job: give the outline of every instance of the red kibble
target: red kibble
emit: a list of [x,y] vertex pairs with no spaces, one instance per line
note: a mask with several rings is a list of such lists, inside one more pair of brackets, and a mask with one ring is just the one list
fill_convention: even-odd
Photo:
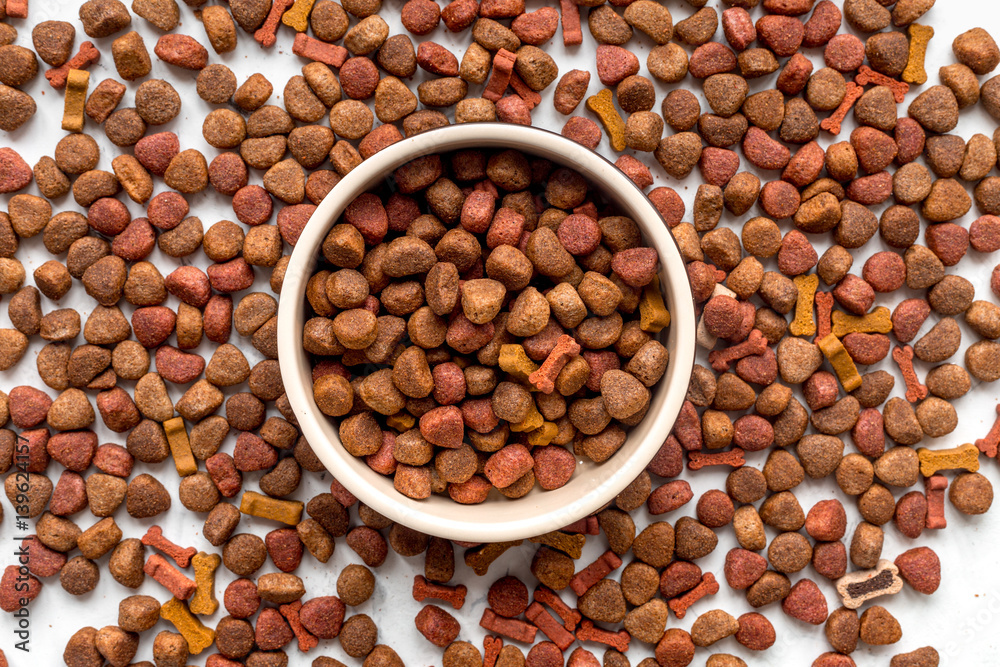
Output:
[[428,641],[439,647],[447,647],[458,635],[461,628],[459,623],[453,616],[443,609],[435,605],[425,605],[416,616],[415,623],[418,630]]
[[650,495],[647,500],[647,507],[650,514],[657,515],[671,512],[681,507],[694,497],[689,483],[685,480],[675,480],[657,487]]
[[248,185],[238,190],[233,196],[233,209],[236,216],[239,221],[250,226],[256,226],[266,223],[271,217],[273,210],[273,203],[269,194],[264,188],[258,185]]
[[513,618],[523,614],[529,603],[528,590],[524,583],[512,576],[506,576],[497,580],[490,586],[487,596],[488,604],[498,615],[509,618]]
[[490,456],[484,468],[485,475],[496,488],[505,488],[515,482],[532,469],[535,463],[529,451],[524,445],[513,443],[505,446]]
[[338,636],[342,627],[346,608],[343,602],[336,596],[325,596],[312,599],[304,603],[299,612],[299,619],[303,626],[312,634],[321,639],[332,639]]
[[565,448],[555,445],[550,445],[545,447],[537,448],[533,454],[534,462],[533,472],[540,487],[545,490],[552,490],[565,485],[573,475],[576,467],[576,458],[574,454]]
[[580,256],[587,255],[593,252],[600,244],[602,234],[600,228],[595,220],[584,215],[572,214],[563,219],[557,230],[558,239],[565,249],[573,255]]
[[177,192],[167,191],[154,196],[147,205],[147,217],[151,225],[162,230],[169,230],[175,228],[182,222],[189,212],[189,206],[185,198]]

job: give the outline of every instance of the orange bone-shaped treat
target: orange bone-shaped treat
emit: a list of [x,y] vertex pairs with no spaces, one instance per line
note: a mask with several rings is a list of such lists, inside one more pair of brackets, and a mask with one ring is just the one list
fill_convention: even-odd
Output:
[[927,501],[927,516],[925,522],[925,527],[929,529],[944,529],[947,525],[947,521],[945,517],[944,510],[945,491],[948,485],[948,479],[941,475],[933,475],[925,479],[925,494]]
[[534,599],[550,607],[562,620],[565,628],[570,632],[574,631],[582,618],[580,612],[568,606],[554,591],[543,585],[539,585],[534,592]]
[[305,629],[300,620],[299,613],[303,605],[300,599],[293,602],[279,606],[279,612],[284,616],[297,640],[299,650],[304,653],[309,651],[318,645],[318,638]]
[[181,600],[187,600],[194,594],[197,588],[197,584],[174,567],[160,554],[154,553],[147,560],[143,568],[144,572],[170,591],[175,597]]
[[704,467],[719,465],[727,465],[736,468],[743,466],[745,464],[744,449],[737,447],[731,450],[720,452],[707,452],[693,451],[689,452],[688,468],[691,470],[698,470]]
[[516,72],[512,72],[509,84],[522,99],[526,104],[530,110],[541,103],[541,97],[539,93],[531,89]]
[[903,103],[906,95],[909,90],[909,85],[902,81],[897,80],[875,71],[865,64],[858,68],[858,72],[853,81],[859,86],[871,84],[883,86],[890,89],[897,104]]
[[479,626],[490,632],[505,636],[509,638],[529,644],[533,643],[537,630],[535,626],[522,620],[500,617],[488,607],[483,611]]
[[570,359],[580,354],[581,347],[573,337],[563,333],[558,339],[555,346],[546,358],[539,369],[530,374],[528,378],[529,382],[545,394],[551,394],[555,387],[554,382],[559,373]]
[[721,373],[729,370],[731,363],[745,357],[762,354],[766,349],[768,344],[762,333],[756,329],[752,329],[746,341],[720,350],[714,350],[709,353],[708,360],[714,370]]
[[832,332],[832,324],[831,320],[834,301],[833,295],[828,292],[817,292],[814,297],[817,314],[817,333],[814,342],[823,339]]
[[513,53],[501,47],[494,56],[492,70],[490,78],[483,92],[483,97],[494,102],[498,101],[502,97],[510,82],[516,57]]
[[608,550],[592,563],[582,570],[573,575],[570,581],[570,587],[578,596],[582,595],[605,576],[622,565],[622,560],[612,551]]
[[617,632],[613,632],[596,627],[588,620],[584,620],[576,634],[577,639],[581,641],[587,641],[605,644],[623,653],[627,652],[631,636],[626,630],[621,630]]
[[849,81],[847,84],[845,97],[837,109],[831,115],[820,122],[820,127],[833,135],[838,135],[842,127],[842,123],[851,109],[864,92],[861,86]]
[[575,0],[560,0],[560,8],[564,46],[578,45],[582,43],[582,30],[579,6]]
[[984,438],[976,439],[975,444],[987,457],[996,458],[1000,447],[1000,404],[996,406],[997,418],[988,434]]
[[503,642],[502,638],[490,635],[486,635],[483,642],[484,650],[483,667],[495,667],[498,658],[503,647]]
[[294,39],[292,51],[295,55],[317,61],[339,69],[345,62],[349,54],[348,50],[343,46],[332,44],[328,44],[317,39],[310,37],[304,33],[298,33]]
[[193,547],[182,548],[163,536],[162,529],[158,526],[154,525],[149,528],[140,541],[145,545],[150,546],[164,553],[174,560],[179,567],[186,568],[190,564],[192,557],[197,554],[197,550]]
[[428,582],[424,576],[420,575],[416,575],[412,589],[413,598],[418,602],[422,602],[426,599],[438,599],[449,603],[454,609],[461,609],[464,604],[467,592],[467,587],[461,584],[454,586],[445,585]]
[[70,70],[83,70],[97,62],[100,58],[100,53],[91,41],[83,41],[77,54],[72,57],[69,61],[58,67],[49,69],[45,74],[46,78],[53,87],[59,89],[65,87],[69,74]]
[[928,395],[928,390],[926,386],[919,381],[913,366],[914,350],[909,344],[902,347],[896,346],[892,353],[892,357],[897,364],[903,377],[906,388],[905,396],[909,402],[914,403],[923,399]]
[[269,13],[263,24],[254,34],[254,39],[264,47],[268,48],[274,45],[276,41],[276,32],[283,13],[292,6],[294,0],[273,0]]
[[536,601],[531,603],[524,613],[526,618],[532,623],[551,641],[564,651],[575,641],[576,637],[562,625],[540,604]]
[[668,601],[668,605],[678,619],[683,619],[688,609],[696,602],[704,597],[718,593],[719,589],[719,585],[711,572],[707,572],[702,576],[702,580],[697,586],[681,596]]

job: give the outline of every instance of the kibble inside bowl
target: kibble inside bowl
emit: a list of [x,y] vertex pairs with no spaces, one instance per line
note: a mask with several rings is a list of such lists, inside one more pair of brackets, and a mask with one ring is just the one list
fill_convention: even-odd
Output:
[[350,173],[321,204],[299,237],[283,288],[278,333],[284,384],[305,436],[336,479],[372,509],[413,528],[452,539],[490,541],[528,537],[558,529],[595,511],[629,484],[661,448],[683,400],[693,361],[694,313],[687,276],[678,250],[653,205],[622,172],[593,152],[558,135],[531,128],[479,125],[441,128],[392,145]]

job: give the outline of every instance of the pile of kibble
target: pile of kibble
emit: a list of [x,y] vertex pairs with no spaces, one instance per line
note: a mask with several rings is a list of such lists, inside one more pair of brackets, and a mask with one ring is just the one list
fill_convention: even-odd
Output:
[[[978,104],[1000,121],[1000,48],[981,27],[954,38],[954,62],[936,64],[941,84],[927,86],[928,0],[723,0],[724,12],[691,0],[682,21],[655,0],[567,0],[527,13],[523,0],[405,0],[399,18],[406,31],[391,37],[378,0],[229,0],[229,4],[160,0],[87,0],[74,21],[31,21],[43,0],[5,0],[0,14],[0,130],[31,128],[37,104],[63,105],[63,137],[32,167],[12,145],[0,147],[0,193],[10,195],[0,219],[0,288],[12,328],[0,328],[0,370],[23,367],[30,340],[41,338],[36,384],[0,393],[0,464],[12,513],[31,519],[29,577],[10,564],[0,579],[0,609],[13,613],[56,582],[71,596],[93,592],[105,566],[122,596],[117,624],[65,631],[68,667],[183,667],[203,653],[206,667],[342,666],[322,653],[333,641],[365,667],[399,667],[414,651],[355,608],[373,597],[376,568],[395,555],[424,561],[411,593],[424,606],[413,622],[449,667],[662,667],[747,665],[713,645],[730,637],[752,652],[772,648],[778,637],[766,615],[709,609],[723,582],[761,611],[824,628],[830,648],[812,667],[850,667],[857,647],[896,644],[904,630],[882,602],[905,587],[930,595],[941,583],[941,562],[926,545],[884,555],[886,529],[912,540],[946,526],[948,513],[983,514],[994,497],[979,460],[998,456],[1000,425],[967,446],[922,448],[958,428],[954,400],[1000,376],[1000,308],[955,268],[965,255],[1000,251],[1000,135],[957,136],[960,111]],[[567,118],[561,133],[593,149],[607,139],[622,168],[658,207],[686,260],[704,349],[673,432],[644,473],[598,514],[524,543],[457,544],[390,522],[332,480],[329,493],[303,498],[302,477],[326,472],[297,427],[282,386],[276,346],[276,305],[291,248],[317,205],[349,170],[396,140],[454,122],[531,122],[533,108],[550,103]],[[668,322],[656,284],[657,259],[632,221],[605,207],[577,173],[528,155],[469,151],[422,159],[395,172],[396,189],[359,196],[329,235],[307,295],[313,314],[302,341],[314,358],[314,393],[323,412],[338,420],[345,445],[412,497],[443,494],[465,503],[564,485],[578,460],[607,460],[648,408],[649,394],[670,359],[656,335]],[[457,578],[488,575],[493,562],[509,549],[532,550],[532,583],[494,571],[480,624],[487,634],[481,647],[458,638],[467,589]],[[210,55],[231,52],[240,40],[254,40],[290,67],[277,104],[272,82],[259,73],[242,81]],[[197,95],[216,108],[202,121],[209,157],[158,128],[181,115],[183,70],[197,71]],[[202,535],[218,553],[180,546],[152,522],[171,509],[171,496],[205,519]],[[362,560],[339,571],[335,590],[309,590],[295,573],[304,557],[329,562],[339,537]],[[694,501],[685,467],[731,467],[724,488],[700,495],[690,516],[653,521]],[[581,45],[584,19],[598,52],[591,66],[561,73],[546,44]],[[833,497],[803,510],[794,490],[807,479],[832,478],[863,520]],[[204,227],[195,206],[211,190],[231,200],[233,218]],[[654,175],[685,179],[697,168],[700,181],[690,213],[675,189],[654,186]],[[698,566],[731,527],[737,541],[718,577]],[[18,245],[34,236],[52,256],[27,276]],[[936,667],[934,647],[893,656],[890,667]],[[469,35],[463,54],[423,38],[435,30]],[[260,537],[240,523],[243,514],[285,524]],[[114,518],[122,507],[149,530],[126,537]],[[91,84],[88,67],[111,57],[118,76]],[[88,316],[57,304],[70,292],[95,302]],[[141,19],[162,32],[151,52],[132,24]],[[38,77],[41,58],[48,95],[36,100],[20,89]],[[153,56],[171,66],[174,80],[149,79]],[[215,574],[222,566],[236,577],[216,600]],[[174,30],[200,20],[209,44]],[[105,156],[88,132],[101,133],[121,151]],[[125,596],[150,577],[163,594]],[[579,562],[587,541],[607,549],[593,562]],[[97,419],[124,442],[98,444]],[[855,251],[883,247],[852,272]],[[155,662],[132,663],[143,640]],[[163,618],[177,629],[142,637]],[[145,208],[145,217],[131,218],[125,199]],[[272,293],[248,291],[265,275]],[[865,369],[885,360],[900,372]],[[1000,265],[989,284],[1000,299]],[[247,343],[264,359],[250,366]],[[289,55],[274,45],[295,38]],[[52,590],[38,602],[59,605]],[[687,632],[675,619],[695,617]]]
[[[494,488],[508,498],[521,498],[536,486],[549,491],[570,482],[579,456],[601,463],[613,456],[626,440],[626,429],[647,417],[653,387],[668,368],[669,352],[655,337],[670,321],[658,284],[658,251],[643,246],[637,223],[595,204],[596,188],[573,170],[511,150],[488,152],[473,148],[448,156],[424,156],[396,170],[390,195],[363,194],[352,201],[321,243],[325,267],[312,275],[305,290],[313,315],[304,325],[303,345],[314,357],[313,396],[323,414],[344,418],[339,425],[340,444],[379,473],[392,476],[396,491],[419,500],[440,492],[463,504],[482,503]],[[467,194],[452,180],[477,184]],[[538,214],[535,202],[544,200],[549,207]]]

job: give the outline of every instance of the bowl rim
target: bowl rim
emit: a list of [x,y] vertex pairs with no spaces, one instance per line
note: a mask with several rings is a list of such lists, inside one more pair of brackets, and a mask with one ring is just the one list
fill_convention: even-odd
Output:
[[[693,297],[684,262],[676,242],[655,206],[633,181],[604,156],[561,135],[540,128],[502,123],[472,123],[446,126],[411,136],[382,149],[345,175],[316,208],[295,243],[282,284],[277,317],[277,335],[279,366],[286,396],[303,436],[331,475],[362,502],[389,519],[428,534],[449,539],[480,543],[518,540],[551,532],[585,517],[604,506],[639,476],[667,439],[685,398],[695,356],[696,322]],[[536,488],[523,498],[468,506],[446,498],[412,499],[394,490],[391,478],[372,471],[362,458],[354,457],[341,446],[335,424],[319,410],[312,395],[311,366],[300,339],[305,317],[305,290],[328,232],[354,197],[375,187],[398,167],[420,157],[473,148],[518,150],[572,168],[592,182],[602,183],[600,187],[640,227],[645,241],[659,252],[660,274],[670,276],[660,283],[671,317],[668,333],[669,365],[651,399],[650,412],[629,434],[631,440],[642,427],[641,440],[621,447],[633,450],[622,459],[623,450],[594,469],[595,485],[576,495],[569,493],[573,483],[549,492]],[[535,508],[550,505],[549,493],[564,503],[546,512],[519,512],[535,497]],[[388,493],[375,487],[388,485]]]

